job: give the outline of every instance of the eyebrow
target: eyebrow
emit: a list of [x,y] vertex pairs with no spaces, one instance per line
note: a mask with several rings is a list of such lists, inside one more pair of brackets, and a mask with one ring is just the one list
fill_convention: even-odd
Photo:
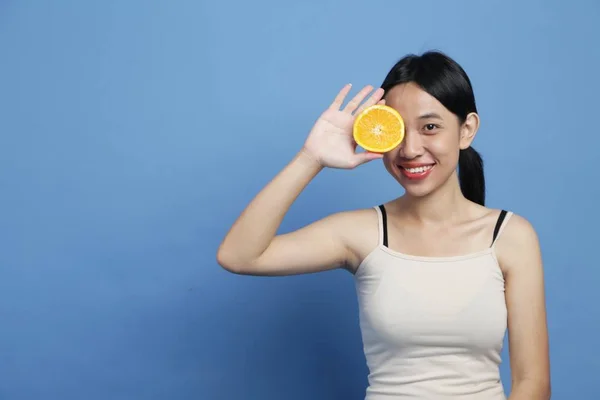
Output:
[[418,119],[440,119],[441,121],[442,117],[439,114],[432,112],[421,115],[421,116],[418,117]]

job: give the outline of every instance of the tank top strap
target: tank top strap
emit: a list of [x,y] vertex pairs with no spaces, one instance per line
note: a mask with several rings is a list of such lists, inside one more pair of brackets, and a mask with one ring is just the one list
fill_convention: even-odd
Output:
[[387,216],[385,208],[383,204],[374,207],[377,212],[378,218],[378,233],[379,231],[378,244],[382,246],[388,247],[387,223]]
[[500,214],[499,215],[495,226],[491,245],[490,247],[494,247],[498,238],[499,238],[508,222],[508,221],[513,214],[512,212],[504,210],[501,210]]

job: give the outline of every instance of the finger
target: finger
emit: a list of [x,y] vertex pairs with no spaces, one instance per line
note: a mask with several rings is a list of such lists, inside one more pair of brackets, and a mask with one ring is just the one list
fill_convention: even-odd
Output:
[[385,105],[386,104],[386,100],[385,99],[381,99],[377,104],[381,105]]
[[344,111],[349,113],[353,113],[359,105],[372,90],[374,88],[370,85],[367,85],[349,102],[343,110]]
[[356,111],[357,114],[361,112],[365,109],[377,103],[379,103],[383,96],[384,92],[383,88],[378,88],[369,98],[369,99],[362,104]]
[[349,83],[342,88],[330,106],[331,109],[339,110],[343,103],[347,95],[351,89],[353,84]]
[[381,159],[383,158],[383,154],[366,151],[359,153],[355,154],[354,161],[354,166],[358,166],[377,159]]

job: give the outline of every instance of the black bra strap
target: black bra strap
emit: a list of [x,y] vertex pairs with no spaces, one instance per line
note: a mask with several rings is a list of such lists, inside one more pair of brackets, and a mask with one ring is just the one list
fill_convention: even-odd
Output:
[[383,246],[387,247],[388,246],[388,242],[387,221],[387,216],[384,205],[382,204],[378,206],[381,212],[382,216],[383,244]]
[[501,227],[504,220],[507,214],[507,210],[503,210],[501,211],[496,224],[493,235],[492,243],[491,245],[493,246]]

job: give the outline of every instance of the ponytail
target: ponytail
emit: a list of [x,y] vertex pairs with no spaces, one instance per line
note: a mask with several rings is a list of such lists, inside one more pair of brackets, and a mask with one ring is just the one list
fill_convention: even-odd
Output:
[[477,151],[473,147],[469,147],[464,150],[460,150],[459,157],[459,180],[462,193],[467,199],[481,205],[485,205],[485,182],[483,164],[483,160]]

